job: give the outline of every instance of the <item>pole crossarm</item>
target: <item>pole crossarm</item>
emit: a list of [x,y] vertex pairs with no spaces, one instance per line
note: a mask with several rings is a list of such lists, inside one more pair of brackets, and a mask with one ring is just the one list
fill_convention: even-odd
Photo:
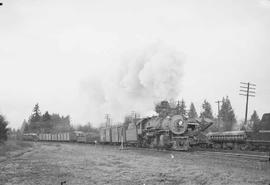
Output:
[[249,97],[255,97],[255,93],[256,87],[255,89],[256,84],[253,84],[249,82],[248,83],[244,82],[240,82],[241,86],[240,84],[240,91],[239,95],[247,97],[246,98],[246,103],[245,118],[245,126],[247,123],[247,119],[248,109],[248,105]]
[[[250,87],[248,88],[252,90],[256,90],[256,88],[252,87]],[[240,86],[240,88],[242,88],[247,89],[248,87]]]
[[251,93],[255,93],[255,91],[242,90],[240,89],[241,92]]
[[255,97],[255,95],[251,95],[243,94],[238,94],[244,96]]
[[239,82],[242,84],[243,84],[251,86],[256,86],[256,84],[254,84],[247,82],[249,83],[243,82]]

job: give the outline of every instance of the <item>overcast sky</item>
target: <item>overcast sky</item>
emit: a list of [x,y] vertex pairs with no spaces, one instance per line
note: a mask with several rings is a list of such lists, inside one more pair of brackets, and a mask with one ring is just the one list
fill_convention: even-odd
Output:
[[[117,93],[110,95],[110,88],[107,93],[96,90],[110,84],[110,76],[116,75],[125,60],[129,61],[141,55],[136,53],[144,53],[144,49],[157,45],[162,54],[164,46],[180,54],[181,65],[176,65],[175,69],[179,70],[179,81],[176,81],[177,98],[186,100],[187,105],[194,101],[198,113],[205,98],[211,103],[215,115],[217,111],[216,101],[228,95],[239,120],[243,119],[245,110],[245,98],[239,95],[239,81],[256,83],[256,97],[250,100],[250,114],[255,108],[260,116],[264,113],[269,112],[270,96],[270,0],[214,0],[210,1],[194,0],[179,1],[171,0],[127,1],[83,0],[79,1],[71,0],[7,0],[2,0],[3,4],[0,9],[0,112],[5,115],[10,123],[10,127],[19,128],[24,118],[28,119],[35,103],[39,103],[42,112],[47,111],[71,116],[73,124],[84,124],[89,121],[97,125],[103,120],[106,112],[111,113],[114,118],[112,107],[104,106],[98,113],[92,110],[96,107],[91,105],[101,96],[101,103],[114,99]],[[130,112],[130,106],[125,107],[121,104],[123,111]],[[162,61],[159,54],[150,60]],[[154,78],[144,82],[153,84]],[[149,73],[140,73],[140,79]],[[113,120],[121,121],[118,114]],[[168,53],[160,55],[162,59],[167,60],[164,56]],[[145,106],[137,101],[138,107]],[[149,101],[152,95],[148,93]],[[126,100],[131,96],[125,96]]]

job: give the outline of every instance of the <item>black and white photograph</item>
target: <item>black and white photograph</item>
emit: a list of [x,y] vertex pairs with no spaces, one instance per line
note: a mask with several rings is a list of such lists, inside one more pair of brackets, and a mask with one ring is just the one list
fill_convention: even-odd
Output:
[[0,0],[0,185],[270,185],[270,0],[65,0]]

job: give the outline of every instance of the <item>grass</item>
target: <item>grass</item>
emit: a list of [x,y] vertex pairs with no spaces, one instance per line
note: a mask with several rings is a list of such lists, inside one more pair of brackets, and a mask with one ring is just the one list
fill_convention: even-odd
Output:
[[32,147],[32,143],[18,140],[9,140],[4,143],[0,143],[0,156],[5,156],[10,152],[16,151],[18,150],[22,150],[26,148]]

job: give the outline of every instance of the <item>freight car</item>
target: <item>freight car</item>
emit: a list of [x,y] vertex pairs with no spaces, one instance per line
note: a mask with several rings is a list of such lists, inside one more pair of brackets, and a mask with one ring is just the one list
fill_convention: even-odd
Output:
[[22,139],[26,141],[38,141],[39,139],[38,135],[35,133],[27,133],[22,135]]
[[73,132],[63,132],[59,133],[42,133],[38,134],[39,141],[50,141],[67,142],[73,142],[77,140],[76,134]]
[[131,122],[127,128],[123,126],[100,128],[100,139],[101,143],[112,144],[118,144],[123,143],[126,145],[135,145],[140,147],[159,148],[171,148],[177,150],[189,150],[192,146],[198,145],[207,144],[207,137],[202,134],[203,131],[213,124],[213,121],[208,119],[187,119],[179,115],[172,116],[162,117],[157,116],[149,117],[141,119],[135,122]]
[[79,143],[91,143],[93,144],[99,141],[99,134],[95,132],[90,132],[84,133],[85,132],[81,133],[78,135],[77,136],[77,140],[75,140]]
[[109,127],[104,127],[100,128],[99,135],[99,142],[103,144],[117,144],[126,143],[126,130],[124,126],[113,126]]
[[270,151],[270,131],[261,130],[257,133],[252,131],[238,131],[218,132],[208,133],[207,136],[212,143],[213,148],[230,149],[251,150],[266,150]]

